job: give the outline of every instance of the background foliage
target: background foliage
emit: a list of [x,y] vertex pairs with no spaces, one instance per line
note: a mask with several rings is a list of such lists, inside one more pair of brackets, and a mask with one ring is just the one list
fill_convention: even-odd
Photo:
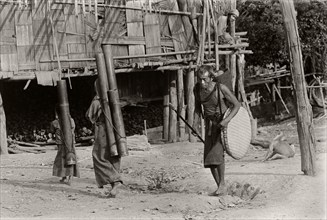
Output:
[[[264,1],[238,1],[237,5],[241,16],[236,21],[236,29],[239,31],[247,31],[250,45],[249,49],[251,49],[255,54],[246,56],[247,65],[257,65],[264,66],[267,64],[276,62],[282,65],[288,63],[288,55],[285,38],[285,33],[279,0],[266,0]],[[305,60],[308,56],[312,60],[314,71],[321,72],[327,72],[327,1],[319,1],[294,1],[297,14],[297,19],[300,37],[302,45],[302,53]]]

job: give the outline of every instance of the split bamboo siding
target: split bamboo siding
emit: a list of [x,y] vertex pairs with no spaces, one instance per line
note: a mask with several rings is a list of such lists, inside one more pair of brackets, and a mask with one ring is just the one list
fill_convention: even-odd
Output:
[[[104,1],[93,1],[54,0],[50,4],[46,1],[0,1],[0,71],[3,79],[5,72],[40,71],[51,71],[58,68],[57,56],[56,51],[58,51],[62,69],[69,68],[86,68],[95,67],[95,53],[97,49],[97,43],[113,44],[113,56],[123,56],[153,54],[186,50],[194,44],[193,39],[187,40],[186,36],[193,36],[193,28],[188,28],[188,33],[183,29],[182,15],[160,13],[150,9],[139,10],[125,8],[142,8],[142,1],[127,1],[124,5],[119,1],[108,1],[109,5],[118,7],[104,7]],[[167,1],[157,1],[158,6],[163,10],[169,10],[178,11],[177,0],[169,0]],[[143,62],[151,60],[150,58],[134,58],[114,61],[117,67],[125,66],[132,63]],[[178,58],[182,55],[177,55],[172,58]],[[165,59],[155,59],[156,61]],[[96,3],[98,7],[94,8]]]

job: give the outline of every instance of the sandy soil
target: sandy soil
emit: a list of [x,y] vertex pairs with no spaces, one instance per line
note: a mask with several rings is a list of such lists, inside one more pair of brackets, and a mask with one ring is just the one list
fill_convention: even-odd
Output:
[[[296,129],[296,122],[292,119],[276,125],[260,127],[258,136],[271,139],[281,131],[285,133],[289,143],[294,143],[296,147],[296,154],[293,158],[285,159],[276,159],[266,162],[261,162],[267,150],[250,147],[246,157],[240,160],[235,160],[226,155],[226,177],[229,188],[229,195],[218,197],[208,196],[209,193],[215,190],[215,184],[208,169],[204,169],[202,165],[202,153],[203,147],[201,143],[190,143],[186,142],[160,145],[152,145],[148,151],[130,151],[130,156],[123,158],[122,173],[125,183],[119,195],[115,198],[107,198],[105,194],[106,189],[98,189],[95,182],[91,156],[92,146],[76,148],[81,169],[81,178],[74,180],[71,186],[59,183],[59,178],[52,177],[52,166],[56,153],[54,149],[42,154],[21,154],[1,156],[0,190],[1,200],[0,215],[1,219],[13,218],[58,219],[69,219],[73,218],[84,219],[118,218],[129,219],[259,219],[326,219],[326,119],[314,120],[317,144],[316,151],[317,176],[313,177],[303,175],[301,168],[301,158]],[[246,193],[257,190],[258,194]],[[244,186],[248,186],[247,190],[242,190]]]

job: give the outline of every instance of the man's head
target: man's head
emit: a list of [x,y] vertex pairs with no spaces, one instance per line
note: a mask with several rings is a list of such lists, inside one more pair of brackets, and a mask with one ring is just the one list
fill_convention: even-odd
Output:
[[197,74],[198,80],[202,88],[206,88],[212,80],[212,74],[213,70],[211,66],[205,65],[203,65],[198,69]]

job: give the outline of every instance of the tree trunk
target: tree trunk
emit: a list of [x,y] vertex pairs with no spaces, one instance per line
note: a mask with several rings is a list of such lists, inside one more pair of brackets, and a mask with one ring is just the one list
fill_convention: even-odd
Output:
[[6,121],[5,110],[4,112],[2,97],[0,91],[0,155],[3,155],[8,154],[7,141]]
[[315,162],[316,158],[315,153],[315,139],[313,127],[312,113],[312,109],[307,96],[302,58],[301,45],[298,30],[296,18],[296,13],[294,7],[293,0],[284,0],[280,1],[281,5],[288,42],[289,51],[291,63],[291,72],[294,83],[295,90],[294,94],[296,102],[296,113],[297,127],[300,145],[301,155],[301,169],[305,175],[315,176],[316,168]]

